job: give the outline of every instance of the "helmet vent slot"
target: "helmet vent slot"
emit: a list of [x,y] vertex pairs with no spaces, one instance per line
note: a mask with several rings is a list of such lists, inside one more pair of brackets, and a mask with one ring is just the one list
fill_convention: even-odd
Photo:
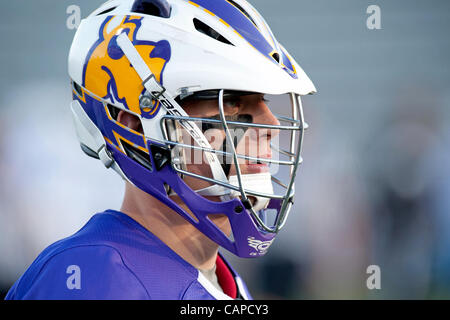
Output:
[[[231,242],[235,241],[230,222],[226,214],[208,214],[207,216],[208,220],[212,222]],[[223,228],[227,229],[230,233],[229,234],[225,234],[223,230]]]
[[72,82],[74,90],[78,93],[79,96],[83,96],[83,92],[81,86],[80,86],[75,82],[74,81]]
[[233,45],[232,43],[215,30],[196,18],[194,18],[193,21],[195,29],[200,32],[216,40],[229,45]]
[[117,8],[117,6],[116,6],[109,8],[97,14],[96,16],[99,16],[110,12]]
[[229,3],[235,7],[245,15],[257,28],[257,25],[248,12],[244,10],[241,6],[234,1],[232,0],[227,0]]
[[133,146],[124,141],[121,141],[123,147],[128,157],[129,157],[139,164],[151,171],[152,171],[152,166],[148,154]]
[[166,183],[164,183],[164,187],[168,196],[172,198],[170,199],[176,203],[176,204],[180,206],[187,215],[185,218],[186,219],[192,223],[197,224],[199,223],[199,219],[197,217],[193,212],[187,205],[185,201]]
[[121,109],[118,108],[110,104],[107,104],[108,110],[112,118],[117,121],[118,115]]
[[169,18],[171,14],[171,7],[167,0],[136,0],[133,4],[131,11],[137,13],[145,14],[163,18]]
[[272,56],[273,59],[278,63],[280,63],[280,55],[277,53],[273,53]]

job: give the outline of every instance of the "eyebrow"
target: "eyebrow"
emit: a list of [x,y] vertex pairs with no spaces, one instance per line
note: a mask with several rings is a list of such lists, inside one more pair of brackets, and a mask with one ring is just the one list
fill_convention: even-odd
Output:
[[[227,121],[234,122],[241,122],[244,124],[242,125],[232,124],[228,124],[229,128],[231,129],[239,127],[242,127],[246,128],[245,123],[251,123],[253,122],[253,118],[251,115],[247,114],[235,114],[237,115],[225,116],[225,117]],[[210,129],[223,129],[222,123],[217,123],[203,122],[201,124],[202,128],[201,128],[203,133],[204,132]],[[213,115],[215,116],[205,117],[205,119],[217,120],[221,120],[220,115]]]

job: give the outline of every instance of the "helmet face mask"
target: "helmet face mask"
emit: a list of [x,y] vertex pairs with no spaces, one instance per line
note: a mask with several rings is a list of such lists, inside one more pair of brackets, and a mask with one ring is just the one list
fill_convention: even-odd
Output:
[[[275,101],[273,106],[271,100],[262,102],[272,106],[271,110],[293,112],[292,115],[276,115],[278,124],[240,122],[227,120],[224,111],[223,118],[194,116],[186,117],[167,115],[162,119],[164,128],[166,143],[172,146],[176,154],[172,158],[172,166],[178,173],[191,180],[196,179],[204,181],[215,187],[215,192],[206,187],[195,191],[205,196],[221,196],[221,200],[226,200],[225,192],[231,189],[231,196],[236,197],[247,203],[247,208],[260,228],[266,232],[275,233],[283,226],[293,200],[294,188],[293,181],[301,158],[300,154],[304,131],[307,127],[303,119],[303,114],[299,96],[293,95],[271,96]],[[205,148],[196,145],[189,133],[178,125],[178,121],[189,121],[200,127],[205,127],[205,123],[214,125],[213,129],[208,129],[204,134],[208,140],[215,142],[215,147]],[[205,157],[207,153],[216,154],[223,167],[228,166],[227,175],[228,181],[224,182],[216,180],[211,176]],[[214,105],[224,106],[226,102],[221,102],[219,97],[219,101],[215,103],[211,102],[210,110],[214,113]],[[257,201],[265,203],[261,206],[254,206]],[[223,186],[222,191],[218,190],[217,185]],[[277,211],[277,205],[285,208]]]
[[[69,58],[69,71],[73,84],[73,113],[78,135],[83,148],[116,170],[125,180],[164,203],[221,246],[241,257],[254,257],[264,255],[278,232],[284,225],[293,202],[295,177],[300,162],[303,137],[306,126],[299,95],[315,91],[314,86],[301,69],[276,40],[266,25],[260,37],[265,38],[278,54],[278,62],[271,61],[274,55],[266,56],[241,36],[235,43],[238,28],[255,28],[235,20],[261,26],[265,21],[246,1],[229,2],[224,0],[206,1],[163,0],[147,1],[122,0],[109,2],[103,6],[117,6],[105,15],[95,15],[107,7],[100,8],[84,21],[77,32]],[[164,18],[128,11],[138,2],[163,3]],[[198,31],[193,24],[186,27],[186,20],[191,16],[212,27],[233,44],[227,44]],[[117,117],[121,110],[138,117],[143,131],[126,128]],[[226,50],[233,55],[242,56],[244,61],[257,60],[253,65],[244,65],[223,56]],[[216,225],[214,217],[228,218],[231,235]],[[206,19],[204,4],[215,10],[216,20]],[[200,63],[205,51],[209,49],[209,57]]]

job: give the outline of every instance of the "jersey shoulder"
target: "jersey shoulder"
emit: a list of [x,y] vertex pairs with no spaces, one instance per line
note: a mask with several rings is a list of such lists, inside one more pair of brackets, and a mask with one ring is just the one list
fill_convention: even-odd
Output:
[[94,216],[76,233],[49,246],[40,254],[23,275],[10,290],[6,298],[11,299],[181,299],[182,295],[197,277],[198,273],[196,269],[183,260],[147,230],[128,216],[118,211],[108,210]]
[[9,291],[6,299],[30,299],[45,300],[54,299],[61,300],[118,299],[122,300],[133,299],[150,299],[148,293],[141,282],[132,271],[125,264],[120,254],[115,248],[105,245],[78,245],[60,250],[50,251],[38,257],[24,274]]
[[168,300],[191,299],[221,299],[226,297],[214,291],[198,270],[184,260],[159,239],[130,217],[118,211],[108,210],[93,216],[76,234],[48,246],[36,259],[8,293],[6,299],[145,299]]

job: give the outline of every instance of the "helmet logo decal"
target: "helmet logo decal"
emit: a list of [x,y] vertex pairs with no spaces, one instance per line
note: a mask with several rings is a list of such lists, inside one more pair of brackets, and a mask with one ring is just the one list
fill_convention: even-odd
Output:
[[[145,90],[142,84],[142,81],[118,45],[117,40],[118,35],[122,33],[126,33],[141,56],[149,67],[159,83],[163,83],[163,72],[171,56],[171,49],[168,41],[162,40],[157,42],[137,40],[136,37],[144,17],[127,15],[123,17],[113,16],[108,16],[101,25],[99,32],[99,38],[90,49],[84,64],[82,86],[103,99],[111,101],[112,104],[120,104],[125,108],[145,118],[153,118],[157,114],[161,104],[155,100],[154,104],[145,108],[140,108],[139,98]],[[123,18],[119,24],[112,28],[112,20]]]
[[253,256],[259,255],[263,255],[266,253],[268,249],[271,245],[273,243],[274,239],[267,241],[262,241],[250,236],[250,237],[247,238],[249,246],[257,250],[257,252],[253,252],[249,254]]

